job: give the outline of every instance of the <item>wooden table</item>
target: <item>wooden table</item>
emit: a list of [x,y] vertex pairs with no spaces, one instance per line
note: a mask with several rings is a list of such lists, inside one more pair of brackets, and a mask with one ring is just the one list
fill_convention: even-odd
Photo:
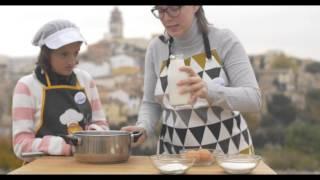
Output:
[[[159,172],[152,164],[151,159],[147,156],[130,156],[129,160],[125,163],[111,164],[92,164],[80,163],[75,160],[74,157],[48,156],[44,156],[37,159],[9,173],[10,174],[122,174],[159,174]],[[225,174],[222,168],[220,168],[215,162],[213,165],[204,167],[192,167],[186,174]],[[276,174],[273,170],[262,161],[261,161],[257,167],[251,174]]]

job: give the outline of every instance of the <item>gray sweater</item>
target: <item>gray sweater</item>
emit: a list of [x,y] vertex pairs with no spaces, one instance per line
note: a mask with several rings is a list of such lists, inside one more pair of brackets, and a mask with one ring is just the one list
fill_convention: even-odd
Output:
[[[223,67],[229,77],[229,82],[226,82],[225,87],[213,82],[207,84],[209,97],[215,106],[221,106],[226,109],[243,112],[256,112],[260,110],[261,106],[261,95],[260,90],[251,65],[248,57],[242,45],[235,35],[230,30],[224,29],[220,29],[210,26],[208,36],[211,48],[216,50],[223,64]],[[160,62],[168,59],[168,45],[163,43],[157,36],[150,43],[146,53],[145,60],[144,93],[142,104],[138,116],[137,126],[145,128],[149,137],[155,130],[157,123],[161,118],[162,108],[161,104],[156,102],[154,94],[157,80],[160,74]],[[172,53],[179,54],[184,54],[185,58],[189,57],[193,55],[205,52],[202,35],[198,28],[196,19],[192,22],[192,26],[182,38],[175,38],[172,47]]]

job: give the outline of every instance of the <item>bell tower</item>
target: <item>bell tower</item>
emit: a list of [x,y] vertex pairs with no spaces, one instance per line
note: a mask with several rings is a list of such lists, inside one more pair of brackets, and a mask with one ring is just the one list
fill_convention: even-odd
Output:
[[115,39],[122,39],[123,37],[123,24],[122,15],[118,8],[116,7],[115,7],[111,14],[110,23],[110,33],[112,38]]

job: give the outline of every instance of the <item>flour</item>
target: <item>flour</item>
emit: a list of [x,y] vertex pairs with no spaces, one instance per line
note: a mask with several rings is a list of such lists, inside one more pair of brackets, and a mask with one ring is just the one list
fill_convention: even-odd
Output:
[[161,172],[166,173],[183,173],[188,167],[185,165],[177,163],[171,163],[173,164],[168,164],[160,166],[159,168]]
[[256,166],[256,164],[251,162],[224,162],[220,164],[225,170],[229,172],[242,173],[247,173]]

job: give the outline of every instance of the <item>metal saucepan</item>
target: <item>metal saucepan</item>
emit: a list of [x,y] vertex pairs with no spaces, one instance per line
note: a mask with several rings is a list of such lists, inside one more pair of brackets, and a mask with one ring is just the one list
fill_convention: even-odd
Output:
[[[129,159],[131,152],[131,146],[132,142],[136,142],[138,138],[142,135],[142,131],[135,132],[129,133],[131,132],[112,130],[107,131],[80,131],[73,134],[74,135],[63,136],[67,141],[75,146],[75,150],[74,155],[75,159],[80,162],[91,163],[118,163],[127,161]],[[31,157],[32,153],[28,156],[24,152],[23,157]],[[39,153],[36,152],[36,156],[42,155]]]

